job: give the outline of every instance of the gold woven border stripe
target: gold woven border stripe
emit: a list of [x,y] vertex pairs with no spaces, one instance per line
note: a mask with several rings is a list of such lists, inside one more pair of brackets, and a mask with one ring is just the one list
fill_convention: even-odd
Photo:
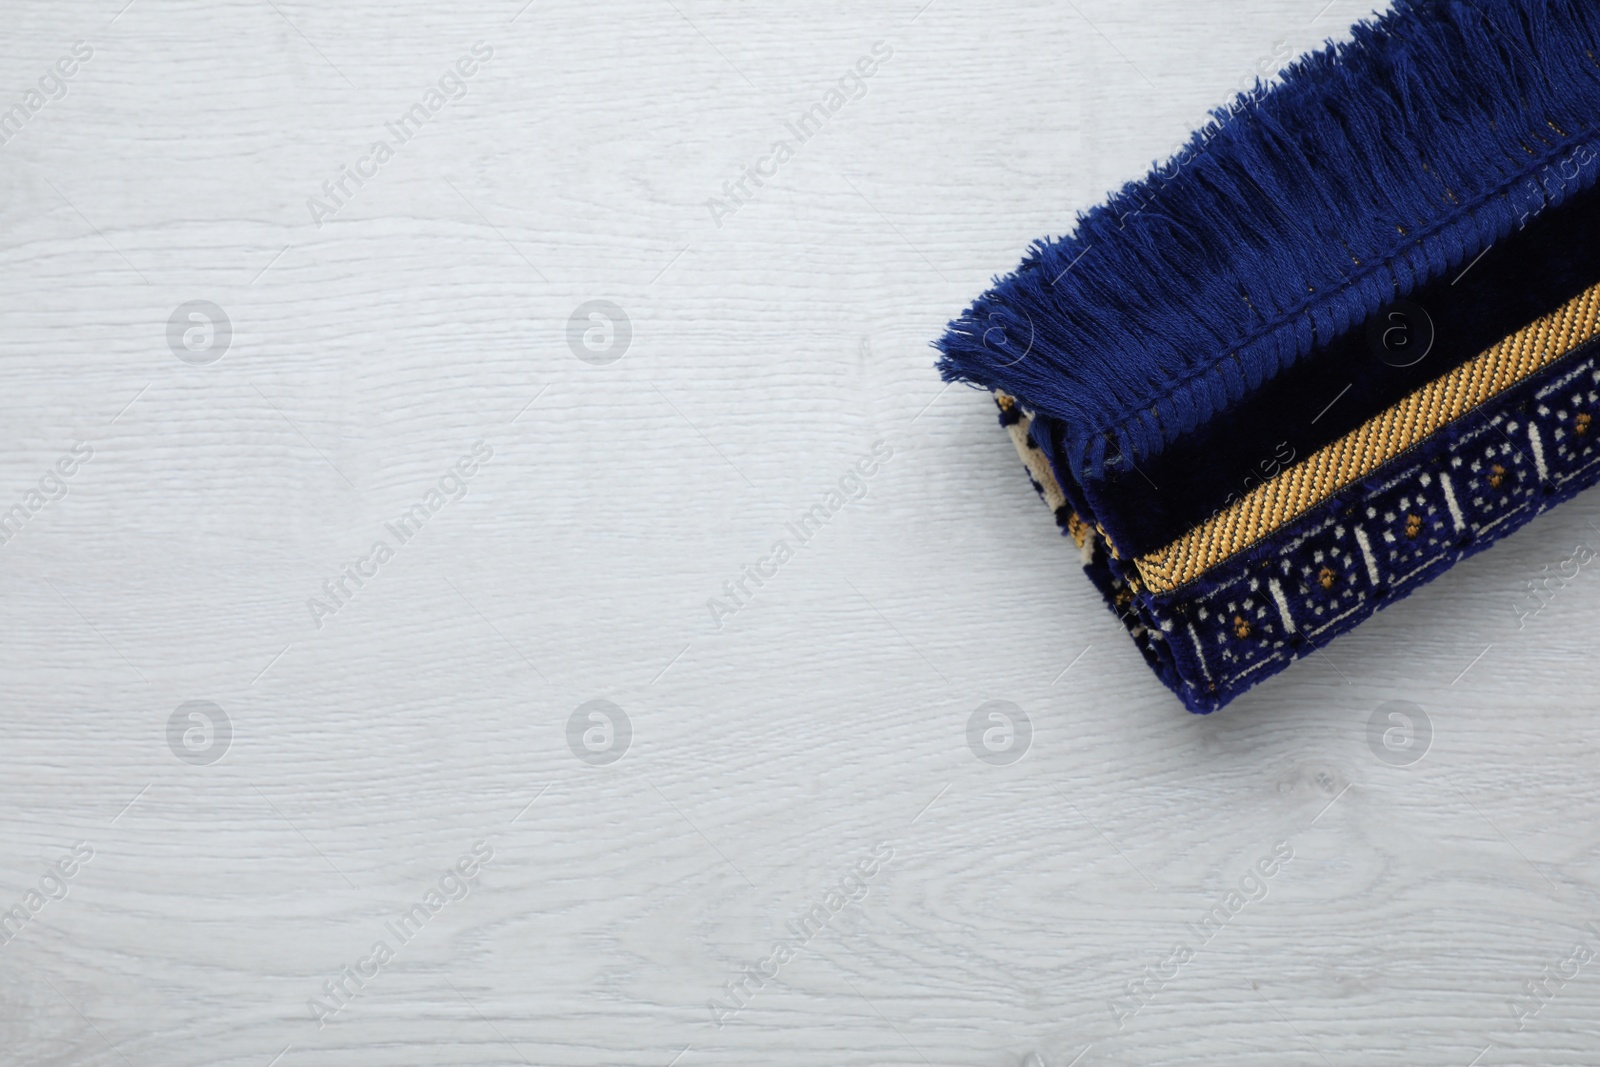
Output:
[[1135,563],[1147,587],[1155,593],[1167,592],[1193,581],[1211,567],[1250,547],[1360,478],[1367,475],[1459,417],[1600,334],[1600,285],[1595,285],[1554,312],[1522,328],[1464,364],[1428,384],[1255,489],[1223,511],[1202,522],[1165,547],[1138,558]]

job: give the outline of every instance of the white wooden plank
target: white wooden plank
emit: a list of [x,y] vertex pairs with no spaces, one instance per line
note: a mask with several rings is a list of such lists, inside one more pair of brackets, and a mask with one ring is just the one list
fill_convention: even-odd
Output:
[[[0,47],[0,102],[17,98],[79,39],[95,49],[68,88],[0,149],[0,365],[4,370],[0,503],[8,507],[78,441],[95,450],[58,499],[0,549],[7,640],[0,644],[0,909],[20,903],[76,841],[94,854],[0,951],[0,1062],[36,1064],[975,1064],[1594,1063],[1596,984],[1588,963],[1519,1031],[1509,1005],[1598,922],[1593,638],[1600,615],[1588,570],[1522,631],[1513,610],[1522,581],[1594,537],[1595,504],[1581,497],[1208,720],[1188,718],[1146,669],[1032,496],[984,396],[937,382],[927,342],[996,272],[1158,156],[1264,56],[1311,45],[1365,11],[1350,0],[1156,1],[765,7],[659,2],[450,9],[415,2],[19,4]],[[480,39],[494,50],[466,88],[319,228],[306,205]],[[719,228],[705,206],[880,39],[894,48],[865,89]],[[706,606],[881,439],[895,450],[852,503],[718,629]],[[707,1006],[882,843],[894,856],[719,1029]],[[1281,841],[1294,857],[1122,1025],[1110,1006]],[[1415,767],[1386,766],[1366,746],[1367,716],[1394,698],[1424,706],[1436,739]],[[995,698],[1021,706],[1034,734],[1022,761],[995,767],[968,750],[968,716]],[[168,350],[167,318],[192,299],[224,307],[233,335],[223,358],[197,367]],[[633,338],[620,360],[596,367],[568,348],[568,316],[597,298],[625,308]],[[613,700],[632,726],[622,760],[591,766],[569,748],[568,718],[590,699]],[[187,701],[215,701],[233,733],[218,762],[186,763],[168,747],[167,721]],[[494,456],[405,544],[386,530],[480,440]],[[403,945],[387,928],[481,841],[494,858]],[[306,1003],[382,938],[395,957],[320,1029]],[[318,627],[306,603],[381,538],[394,553]]]

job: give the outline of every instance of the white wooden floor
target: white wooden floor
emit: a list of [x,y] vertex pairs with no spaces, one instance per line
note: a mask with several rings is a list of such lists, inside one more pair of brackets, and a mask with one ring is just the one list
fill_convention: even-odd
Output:
[[[692,0],[428,5],[410,0],[29,0],[5,5],[0,108],[22,107],[0,152],[0,514],[19,507],[1,552],[0,1063],[150,1067],[364,1065],[1347,1065],[1600,1063],[1599,571],[1586,568],[1519,630],[1524,583],[1600,537],[1597,498],[1579,498],[1211,718],[1190,718],[1149,672],[1035,499],[984,395],[938,383],[929,340],[1036,236],[1070,229],[1076,213],[1165,154],[1230,88],[1368,11],[1360,0],[1121,0],[741,5]],[[852,499],[788,558],[773,545],[840,485]],[[786,127],[833,92],[839,109],[803,143]],[[992,700],[1014,704],[1010,733],[988,718]],[[1389,701],[1413,706],[1410,749]]]

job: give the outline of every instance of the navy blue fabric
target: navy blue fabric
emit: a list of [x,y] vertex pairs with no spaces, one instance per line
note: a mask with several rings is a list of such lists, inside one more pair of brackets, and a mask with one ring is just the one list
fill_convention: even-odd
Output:
[[[1406,311],[1412,343],[1422,343],[1422,332],[1431,322],[1432,348],[1409,367],[1391,367],[1369,343],[1372,324],[1381,332],[1389,321],[1387,308],[1270,381],[1212,420],[1130,471],[1110,473],[1076,495],[1126,557],[1162,548],[1275,473],[1354,429],[1426,383],[1470,359],[1532,321],[1558,308],[1600,280],[1600,187],[1594,187],[1494,246],[1464,274],[1444,276],[1412,292]],[[1061,477],[1071,480],[1058,451],[1050,453]],[[1059,427],[1051,427],[1053,441],[1066,440]]]
[[1108,556],[1101,542],[1086,570],[1128,628],[1159,677],[1196,713],[1209,713],[1440,574],[1464,557],[1486,549],[1545,510],[1600,481],[1600,343],[1592,343],[1447,428],[1266,539],[1176,591],[1160,595],[1132,592],[1125,563]]
[[1081,486],[1145,460],[1241,402],[1302,357],[1329,344],[1393,300],[1462,267],[1493,243],[1596,183],[1600,165],[1600,3],[1583,0],[1396,0],[1389,14],[1354,27],[1352,40],[1301,58],[1273,85],[1238,98],[1163,167],[1081,216],[1073,236],[1036,242],[1019,268],[974,303],[938,342],[943,377],[1001,389],[1062,426],[1064,466]]

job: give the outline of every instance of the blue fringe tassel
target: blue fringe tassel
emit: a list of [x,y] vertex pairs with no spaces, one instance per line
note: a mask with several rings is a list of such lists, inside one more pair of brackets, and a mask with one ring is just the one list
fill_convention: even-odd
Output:
[[1595,182],[1600,164],[1600,4],[1593,0],[1397,0],[1389,14],[1355,27],[1352,41],[1302,57],[1271,87],[1260,86],[1219,111],[1171,161],[1081,216],[1073,236],[1035,242],[1020,267],[974,303],[937,343],[942,377],[1006,391],[1067,427],[1066,458],[1080,484],[1151,456],[1296,361],[1423,283],[1465,265],[1490,245]]

